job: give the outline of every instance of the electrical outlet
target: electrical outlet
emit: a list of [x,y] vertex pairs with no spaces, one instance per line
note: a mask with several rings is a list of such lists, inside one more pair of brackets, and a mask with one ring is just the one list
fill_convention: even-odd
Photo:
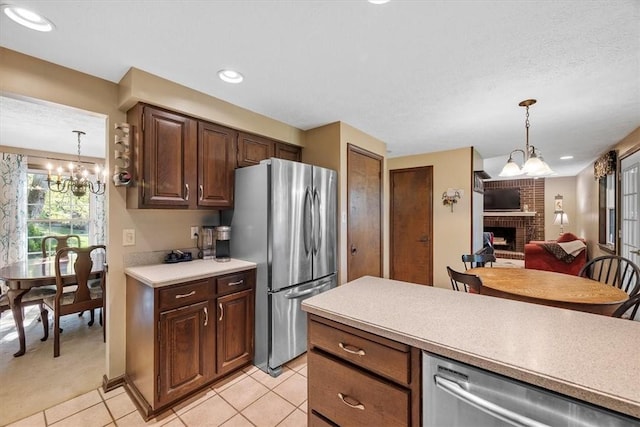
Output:
[[198,226],[191,226],[190,229],[190,238],[192,239],[196,239],[198,238],[199,228]]
[[135,230],[133,229],[123,229],[123,241],[122,245],[125,246],[134,246],[135,244]]

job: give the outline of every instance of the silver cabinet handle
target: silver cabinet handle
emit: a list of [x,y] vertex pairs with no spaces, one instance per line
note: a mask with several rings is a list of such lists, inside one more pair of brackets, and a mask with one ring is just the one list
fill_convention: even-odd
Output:
[[345,395],[341,394],[343,393],[338,393],[338,396],[341,401],[346,405],[354,409],[365,410],[365,406],[356,400],[355,403],[351,403],[347,401],[347,399],[354,400]]
[[640,249],[636,250],[631,250],[630,253],[633,254],[640,255]]
[[203,308],[205,316],[204,326],[206,327],[208,324],[208,311],[207,307],[205,307]]
[[179,294],[175,296],[175,299],[178,299],[188,297],[196,294],[196,291],[194,290],[186,294]]
[[358,348],[352,349],[351,350],[350,346],[346,345],[341,342],[340,341],[339,346],[342,350],[343,350],[348,353],[353,354],[360,356],[365,356],[366,354],[364,350]]
[[218,320],[221,321],[222,321],[224,313],[223,307],[222,303],[219,303],[218,306],[220,310],[220,316]]
[[190,191],[189,186],[188,184],[185,184],[186,193],[185,200],[189,200]]
[[435,382],[437,387],[457,398],[469,404],[494,417],[502,420],[510,424],[521,427],[549,427],[548,425],[509,410],[465,390],[461,386],[455,382],[444,378],[438,375],[434,375]]
[[202,202],[203,198],[203,186],[201,183],[199,186],[199,198]]
[[227,285],[230,286],[235,286],[242,285],[244,282],[243,278],[242,280],[240,280],[235,282],[231,282]]

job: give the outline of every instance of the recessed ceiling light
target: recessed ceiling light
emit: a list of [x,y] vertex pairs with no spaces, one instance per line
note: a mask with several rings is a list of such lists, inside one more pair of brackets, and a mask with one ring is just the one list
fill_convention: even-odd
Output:
[[369,3],[378,5],[380,4],[384,4],[389,2],[391,0],[368,0]]
[[54,26],[52,22],[46,18],[30,10],[20,7],[12,5],[2,5],[5,15],[6,15],[15,22],[28,28],[38,31],[45,32],[49,32],[53,30]]
[[238,83],[242,82],[244,78],[242,74],[236,71],[228,69],[224,69],[217,72],[220,79],[226,82],[231,83]]
[[573,156],[569,155],[565,156],[560,157],[561,160],[568,160],[573,159]]

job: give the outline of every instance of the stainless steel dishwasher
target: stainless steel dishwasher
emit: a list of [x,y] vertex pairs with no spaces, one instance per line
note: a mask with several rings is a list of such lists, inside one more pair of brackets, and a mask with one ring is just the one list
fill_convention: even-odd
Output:
[[492,427],[515,426],[540,427],[544,426],[563,427],[632,427],[640,426],[640,420],[598,407],[465,364],[425,352],[423,353],[423,426],[432,427],[458,426],[463,427]]

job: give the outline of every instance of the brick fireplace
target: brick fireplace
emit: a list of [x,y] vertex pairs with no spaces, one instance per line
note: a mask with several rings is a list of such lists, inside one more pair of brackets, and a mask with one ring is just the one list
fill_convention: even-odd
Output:
[[514,259],[524,259],[524,245],[532,240],[544,240],[544,178],[537,179],[521,179],[498,181],[484,181],[484,188],[519,188],[521,212],[485,212],[484,221],[484,231],[490,231],[494,233],[494,246],[499,256]]

